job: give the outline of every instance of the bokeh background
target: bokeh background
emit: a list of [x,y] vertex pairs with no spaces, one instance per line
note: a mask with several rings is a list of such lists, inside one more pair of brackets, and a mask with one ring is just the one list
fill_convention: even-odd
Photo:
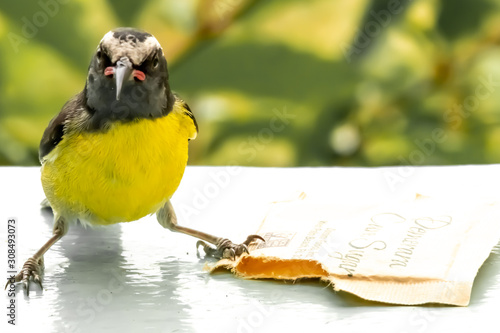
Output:
[[45,126],[67,100],[83,88],[89,61],[99,41],[108,30],[118,26],[134,26],[153,33],[163,46],[169,63],[172,87],[188,102],[198,119],[200,130],[198,138],[191,143],[190,164],[214,165],[301,166],[332,165],[369,166],[415,164],[500,163],[500,0],[352,0],[348,1],[324,0],[142,0],[69,0],[11,1],[1,0],[0,5],[0,165],[38,165],[37,147]]

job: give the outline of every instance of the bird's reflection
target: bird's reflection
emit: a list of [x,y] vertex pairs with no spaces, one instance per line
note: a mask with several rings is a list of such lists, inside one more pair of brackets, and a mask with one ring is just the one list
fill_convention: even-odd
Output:
[[[176,244],[164,242],[165,237],[175,239],[175,235],[149,221],[129,224],[117,224],[104,227],[86,228],[79,224],[72,225],[67,235],[51,249],[52,253],[50,260],[58,261],[46,278],[48,282],[45,293],[54,295],[52,302],[56,318],[54,322],[59,331],[76,332],[115,330],[120,327],[130,331],[167,330],[174,329],[191,330],[189,303],[183,300],[182,291],[185,280],[193,272],[202,272],[200,264],[195,261],[196,257],[192,253],[193,261],[184,262],[176,255],[169,255],[164,252],[175,248]],[[47,224],[52,225],[50,211],[44,210],[43,215]]]

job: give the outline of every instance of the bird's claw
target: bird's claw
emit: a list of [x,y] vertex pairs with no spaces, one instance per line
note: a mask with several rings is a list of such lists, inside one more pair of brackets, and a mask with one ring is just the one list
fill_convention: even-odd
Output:
[[23,287],[26,291],[29,297],[29,288],[30,276],[33,280],[33,282],[37,283],[43,291],[42,279],[44,270],[44,260],[43,256],[38,259],[31,257],[24,263],[23,267],[19,273],[15,276],[14,281],[11,280],[7,281],[5,288],[11,283],[15,283],[22,282]]
[[214,257],[220,259],[230,259],[234,261],[237,257],[241,256],[244,253],[249,253],[248,246],[251,243],[256,240],[260,240],[265,242],[264,238],[258,235],[250,235],[244,242],[240,244],[236,244],[232,243],[229,239],[221,238],[218,242],[215,248],[209,245],[203,241],[198,241],[196,245],[197,249],[202,246],[206,256]]

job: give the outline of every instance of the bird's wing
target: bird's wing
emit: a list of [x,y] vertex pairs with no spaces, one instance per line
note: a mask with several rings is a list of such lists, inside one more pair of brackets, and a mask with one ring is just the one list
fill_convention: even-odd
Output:
[[198,133],[198,127],[197,122],[193,113],[187,103],[185,102],[177,96],[176,97],[176,106],[178,105],[180,110],[185,117],[186,123],[187,128],[188,126],[189,132],[189,140],[191,140],[195,139]]
[[45,157],[63,140],[63,136],[65,132],[65,128],[67,119],[71,116],[75,109],[79,108],[82,98],[83,92],[76,95],[71,99],[63,106],[61,110],[50,122],[48,126],[45,130],[40,143],[39,148],[39,159],[42,164]]

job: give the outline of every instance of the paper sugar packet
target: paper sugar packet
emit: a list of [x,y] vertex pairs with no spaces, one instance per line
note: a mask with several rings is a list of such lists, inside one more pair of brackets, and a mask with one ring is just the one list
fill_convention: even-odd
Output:
[[268,278],[294,280],[298,278],[319,278],[330,282],[334,289],[349,292],[368,300],[397,304],[413,304],[436,303],[464,306],[469,304],[473,282],[478,270],[500,238],[500,207],[498,203],[462,201],[449,198],[430,198],[417,195],[414,200],[361,207],[334,204],[322,204],[301,200],[274,204],[256,232],[267,241],[250,245],[250,254],[242,256],[235,261],[221,259],[214,268],[223,267],[231,269],[235,274],[248,278]]

